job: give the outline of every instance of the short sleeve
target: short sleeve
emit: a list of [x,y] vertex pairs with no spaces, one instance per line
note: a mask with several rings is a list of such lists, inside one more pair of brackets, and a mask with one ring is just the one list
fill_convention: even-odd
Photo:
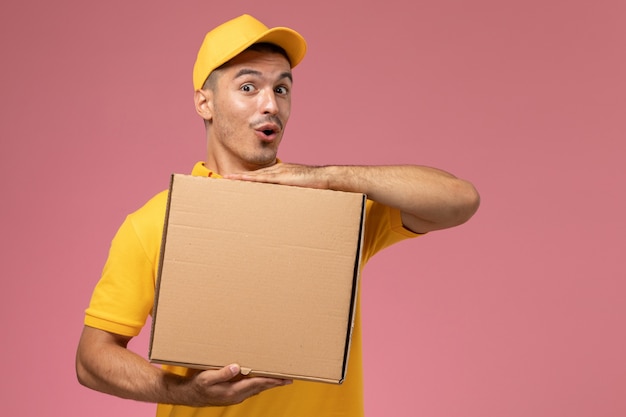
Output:
[[378,252],[394,244],[406,239],[417,237],[422,235],[413,232],[403,226],[400,211],[390,207],[371,200],[367,200],[366,207],[366,213],[362,259],[362,264],[364,264],[373,256]]
[[167,192],[158,195],[139,210],[127,217],[113,238],[101,278],[95,288],[85,316],[85,325],[114,333],[131,337],[139,334],[152,310],[154,299],[155,284],[165,212]]

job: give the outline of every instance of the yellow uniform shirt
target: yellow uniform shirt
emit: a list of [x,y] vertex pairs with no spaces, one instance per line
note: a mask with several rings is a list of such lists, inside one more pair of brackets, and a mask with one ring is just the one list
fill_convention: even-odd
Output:
[[[167,191],[163,191],[151,199],[141,208],[128,216],[114,237],[102,276],[95,289],[85,317],[85,325],[125,336],[138,336],[152,310],[167,200]],[[362,360],[360,314],[360,306],[357,300],[356,316],[346,379],[342,385],[313,382],[296,381],[291,385],[266,391],[235,406],[196,408],[159,404],[157,410],[157,417],[363,417]],[[369,200],[366,206],[365,233],[362,260],[363,264],[381,249],[407,238],[418,236],[403,227],[399,211]],[[218,177],[200,162],[193,167],[192,175]],[[183,375],[187,373],[187,368],[164,366],[168,371]]]

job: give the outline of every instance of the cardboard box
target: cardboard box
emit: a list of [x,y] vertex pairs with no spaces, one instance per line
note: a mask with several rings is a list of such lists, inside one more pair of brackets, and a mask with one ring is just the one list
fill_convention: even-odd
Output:
[[175,174],[172,178],[164,232],[153,319],[149,358],[154,363],[177,365],[201,369],[216,369],[231,363],[239,363],[244,374],[281,377],[341,384],[345,377],[354,318],[359,273],[365,202],[364,194],[190,176]]

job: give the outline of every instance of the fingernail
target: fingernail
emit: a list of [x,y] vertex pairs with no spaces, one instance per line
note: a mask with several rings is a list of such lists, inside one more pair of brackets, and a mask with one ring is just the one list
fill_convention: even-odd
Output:
[[238,365],[234,364],[232,365],[230,365],[229,368],[231,372],[233,375],[234,376],[238,375],[240,371],[240,367]]

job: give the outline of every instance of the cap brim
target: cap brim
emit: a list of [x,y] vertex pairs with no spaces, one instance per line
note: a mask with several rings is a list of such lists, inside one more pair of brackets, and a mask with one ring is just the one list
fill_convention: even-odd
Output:
[[254,44],[266,42],[277,45],[285,51],[288,57],[292,68],[301,62],[305,55],[306,51],[306,42],[302,36],[297,32],[291,29],[284,27],[276,27],[268,30],[257,37],[250,39],[238,47],[222,58],[220,66],[223,65],[241,53]]
[[283,27],[276,27],[269,30],[257,40],[246,47],[246,48],[255,43],[268,42],[280,46],[287,53],[292,68],[299,64],[305,56],[307,46],[303,37],[297,32],[291,29]]

